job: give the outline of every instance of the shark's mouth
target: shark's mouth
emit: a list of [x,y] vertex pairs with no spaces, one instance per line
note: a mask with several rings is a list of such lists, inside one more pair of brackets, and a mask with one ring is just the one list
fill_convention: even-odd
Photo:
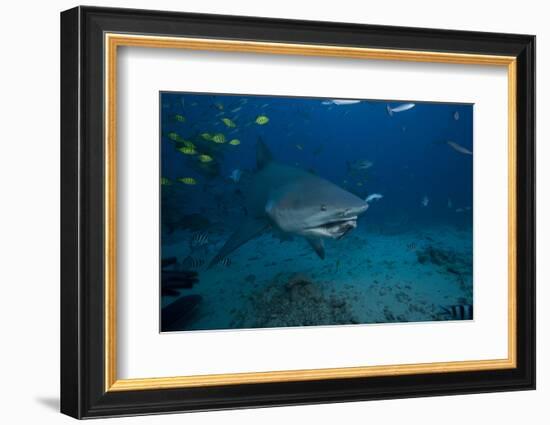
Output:
[[340,239],[353,229],[357,227],[357,218],[356,216],[350,217],[340,220],[336,220],[324,223],[318,226],[308,228],[306,233],[317,236],[322,237],[327,237],[335,239]]

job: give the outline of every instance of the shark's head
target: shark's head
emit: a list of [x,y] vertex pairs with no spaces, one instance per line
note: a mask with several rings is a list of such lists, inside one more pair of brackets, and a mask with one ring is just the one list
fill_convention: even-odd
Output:
[[313,176],[312,176],[289,187],[272,197],[265,206],[265,211],[274,223],[283,231],[300,235],[310,238],[330,238],[339,239],[357,226],[357,219],[360,214],[366,211],[368,204],[360,198],[323,179]]
[[249,216],[226,242],[208,266],[212,267],[249,240],[259,235],[270,227],[276,227],[284,232],[304,236],[321,259],[325,257],[322,238],[340,238],[357,226],[357,217],[368,208],[367,202],[331,183],[321,178],[299,169],[276,163],[264,142],[259,138],[257,146],[257,170],[252,179],[250,191],[247,197]]

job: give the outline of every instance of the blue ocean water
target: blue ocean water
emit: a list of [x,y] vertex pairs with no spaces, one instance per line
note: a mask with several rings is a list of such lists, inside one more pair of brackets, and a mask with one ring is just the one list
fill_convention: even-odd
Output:
[[[382,323],[473,319],[472,256],[473,165],[473,104],[417,102],[413,100],[338,99],[161,92],[160,97],[161,185],[162,331]],[[363,200],[374,194],[380,194],[357,219],[357,226],[338,239],[325,239],[325,259],[321,259],[302,237],[280,231],[273,224],[214,264],[209,264],[233,233],[251,216],[246,204],[257,175],[257,141],[262,140],[275,161],[325,179]]]

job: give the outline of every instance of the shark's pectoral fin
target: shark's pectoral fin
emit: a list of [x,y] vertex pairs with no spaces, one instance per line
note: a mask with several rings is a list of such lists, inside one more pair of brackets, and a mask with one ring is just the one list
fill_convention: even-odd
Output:
[[319,257],[322,259],[326,258],[325,257],[325,252],[323,240],[320,238],[306,238],[306,239]]
[[259,235],[269,227],[269,222],[265,219],[253,219],[251,218],[244,222],[242,226],[234,233],[231,236],[226,242],[218,253],[209,264],[209,268],[210,268],[248,241]]

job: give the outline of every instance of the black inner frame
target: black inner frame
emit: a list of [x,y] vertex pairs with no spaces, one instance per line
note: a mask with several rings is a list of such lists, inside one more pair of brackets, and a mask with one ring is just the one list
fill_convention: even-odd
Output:
[[[304,21],[107,8],[78,7],[61,13],[61,307],[61,412],[79,418],[282,405],[286,405],[533,389],[535,385],[535,36]],[[395,376],[155,390],[104,392],[104,166],[104,32],[125,33],[327,45],[514,56],[517,60],[517,369],[470,372],[436,373]]]

